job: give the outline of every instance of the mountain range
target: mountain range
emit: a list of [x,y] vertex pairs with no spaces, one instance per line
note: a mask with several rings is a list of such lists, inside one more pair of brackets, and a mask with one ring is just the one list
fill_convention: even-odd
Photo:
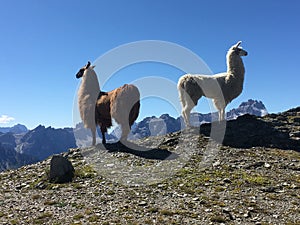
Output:
[[39,125],[39,126],[32,130],[30,130],[25,133],[13,133],[14,128],[8,132],[4,133],[0,133],[0,171],[8,169],[17,168],[21,166],[29,164],[43,160],[51,155],[63,152],[70,148],[76,147],[76,143],[73,132],[73,128],[56,129]]
[[[92,137],[89,130],[85,129],[82,123],[78,123],[75,128],[69,128],[57,129],[40,125],[33,130],[29,130],[23,125],[18,124],[12,127],[4,127],[0,128],[0,171],[13,168],[17,168],[21,166],[43,160],[51,155],[60,153],[66,151],[70,148],[88,146],[91,144]],[[164,114],[159,117],[152,116],[144,118],[143,120],[133,125],[131,133],[129,135],[128,139],[135,140],[151,136],[159,136],[178,131],[184,128],[182,117],[174,118],[167,114]],[[241,103],[238,108],[230,110],[227,114],[227,120],[235,119],[242,115],[249,114],[257,116],[263,116],[267,114],[267,110],[263,103],[260,101],[250,99],[246,102]],[[199,126],[204,123],[209,123],[217,118],[217,113],[210,113],[206,114],[196,113],[191,113],[191,124],[194,126]],[[106,136],[109,142],[116,142],[122,133],[120,127],[116,127],[113,131]],[[98,143],[102,141],[98,138]]]
[[[128,138],[134,140],[150,136],[157,136],[178,131],[184,128],[183,118],[181,116],[176,118],[171,117],[167,114],[163,114],[158,118],[154,116],[145,118],[140,122],[134,126],[130,135]],[[242,115],[248,114],[258,116],[264,116],[268,114],[267,110],[264,104],[260,101],[249,99],[248,101],[240,104],[238,108],[233,109],[226,113],[227,120],[232,120],[237,118]],[[210,123],[218,119],[218,112],[203,114],[199,113],[191,113],[190,121],[192,126],[198,127],[204,123]]]

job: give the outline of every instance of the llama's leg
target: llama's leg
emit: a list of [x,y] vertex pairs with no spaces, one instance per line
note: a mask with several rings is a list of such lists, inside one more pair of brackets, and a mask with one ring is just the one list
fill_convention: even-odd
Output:
[[190,123],[190,115],[191,111],[194,107],[195,106],[192,100],[190,99],[191,100],[187,100],[185,103],[185,105],[183,109],[182,114],[184,118],[184,120],[186,127],[190,127],[191,126]]
[[218,110],[219,122],[223,121],[225,117],[225,107],[223,102],[217,99],[213,99],[213,102],[216,109]]
[[185,101],[183,101],[181,102],[182,106],[182,110],[181,112],[185,125],[187,126],[186,114],[185,111],[186,105]]
[[106,127],[101,126],[102,142],[102,144],[106,144],[106,139],[105,134],[107,130]]
[[94,128],[95,127],[91,128],[92,136],[92,144],[93,146],[96,145],[96,127]]
[[129,123],[124,123],[126,124],[121,124],[122,132],[121,138],[120,140],[122,143],[127,142],[128,135],[130,132],[130,128]]
[[226,109],[223,108],[219,109],[219,122],[223,121],[224,119],[225,121],[225,110]]
[[179,89],[178,87],[180,101],[181,103],[182,109],[181,113],[185,124],[187,126],[189,126],[189,122],[187,122],[185,110],[187,104],[186,99],[187,94],[186,93],[184,89],[180,87]]
[[186,127],[190,127],[191,126],[190,123],[190,113],[192,109],[193,108],[187,105],[183,110],[182,112],[184,119],[184,120]]

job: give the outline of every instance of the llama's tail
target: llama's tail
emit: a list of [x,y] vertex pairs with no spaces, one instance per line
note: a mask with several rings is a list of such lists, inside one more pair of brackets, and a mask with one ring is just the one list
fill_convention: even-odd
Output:
[[140,108],[140,101],[138,100],[139,101],[135,103],[131,110],[129,114],[129,126],[131,127],[138,117]]
[[191,105],[192,103],[195,107],[200,97],[205,96],[201,87],[200,82],[202,80],[190,74],[186,74],[179,79],[177,87],[178,88],[179,96],[181,102],[183,106],[183,107],[187,104]]
[[186,91],[186,81],[185,76],[182,76],[179,80],[177,86],[178,91],[179,95],[180,102],[183,104],[185,103],[185,95],[187,94]]
[[140,104],[140,93],[137,87],[133,85],[129,84],[130,85],[126,84],[121,87],[117,89],[112,97],[111,104],[111,113],[113,117],[116,121],[117,123],[131,126],[137,118],[139,114]]

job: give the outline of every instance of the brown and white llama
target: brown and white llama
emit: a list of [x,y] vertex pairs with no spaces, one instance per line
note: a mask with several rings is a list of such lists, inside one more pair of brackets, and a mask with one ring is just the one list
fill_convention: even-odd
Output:
[[92,144],[96,145],[96,126],[99,124],[102,136],[102,143],[105,144],[106,142],[105,134],[112,125],[112,117],[119,125],[120,123],[122,129],[121,142],[125,142],[126,141],[132,125],[139,115],[140,103],[140,94],[138,89],[135,85],[127,84],[108,92],[101,92],[97,76],[94,70],[95,66],[91,66],[89,61],[87,65],[80,69],[75,78],[83,78],[78,92],[78,100],[80,115],[85,127],[91,129],[93,139]]

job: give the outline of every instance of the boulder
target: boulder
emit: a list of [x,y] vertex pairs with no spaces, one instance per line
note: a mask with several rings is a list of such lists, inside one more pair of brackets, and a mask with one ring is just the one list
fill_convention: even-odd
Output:
[[53,183],[64,183],[71,182],[74,176],[74,168],[71,163],[68,159],[60,155],[54,155],[51,160],[50,165],[49,181]]

